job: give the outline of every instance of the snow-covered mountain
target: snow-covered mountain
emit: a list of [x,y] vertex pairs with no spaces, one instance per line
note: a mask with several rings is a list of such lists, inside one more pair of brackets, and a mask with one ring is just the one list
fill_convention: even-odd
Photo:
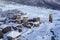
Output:
[[60,0],[5,0],[9,2],[10,1],[19,3],[29,5],[38,6],[48,8],[56,9],[60,9]]

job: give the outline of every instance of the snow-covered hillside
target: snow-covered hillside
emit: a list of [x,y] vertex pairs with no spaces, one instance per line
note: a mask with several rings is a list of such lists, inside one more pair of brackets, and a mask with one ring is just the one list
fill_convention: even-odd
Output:
[[38,6],[48,8],[56,9],[60,9],[60,0],[5,0],[9,2],[9,1],[19,3],[27,5]]
[[[39,27],[34,27],[34,28],[33,27],[31,29],[28,29],[28,28],[22,28],[21,36],[22,35],[20,40],[54,40],[55,39],[55,40],[60,40],[60,11],[59,10],[46,9],[46,8],[42,8],[43,7],[27,6],[27,5],[21,5],[21,4],[8,4],[7,3],[5,4],[5,3],[0,3],[0,9],[2,10],[0,12],[2,12],[4,14],[5,11],[7,11],[7,10],[13,10],[13,9],[16,9],[28,14],[27,15],[30,20],[31,18],[38,17],[39,16],[41,20],[40,21],[41,21],[41,23]],[[52,14],[53,15],[53,22],[52,23],[49,22],[49,14]],[[17,24],[14,25],[14,23],[11,24],[11,23],[9,25],[13,25],[16,26]],[[4,37],[4,40],[6,40],[6,38]],[[8,33],[5,36],[6,36]],[[53,38],[55,38],[53,39]],[[6,14],[6,13],[5,13]]]

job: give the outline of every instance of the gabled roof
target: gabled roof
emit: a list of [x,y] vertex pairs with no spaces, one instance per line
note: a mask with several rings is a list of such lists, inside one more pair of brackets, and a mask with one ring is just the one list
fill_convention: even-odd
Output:
[[14,38],[15,38],[20,35],[22,34],[16,31],[11,31],[7,36]]
[[3,29],[7,27],[8,26],[9,27],[11,25],[4,24],[0,26],[1,29]]

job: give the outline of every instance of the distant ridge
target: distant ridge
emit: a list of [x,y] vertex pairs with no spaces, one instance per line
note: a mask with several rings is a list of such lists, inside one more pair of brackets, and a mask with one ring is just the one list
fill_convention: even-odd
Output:
[[10,2],[14,2],[26,5],[37,6],[48,8],[60,10],[60,0],[4,0]]

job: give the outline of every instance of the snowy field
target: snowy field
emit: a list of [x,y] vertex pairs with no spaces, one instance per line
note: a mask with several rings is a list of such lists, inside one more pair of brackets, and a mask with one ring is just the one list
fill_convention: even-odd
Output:
[[[42,22],[39,27],[35,27],[30,29],[24,28],[23,27],[23,32],[20,34],[22,35],[20,40],[52,40],[51,37],[51,36],[55,36],[57,37],[53,37],[56,39],[54,40],[60,40],[60,11],[58,10],[47,9],[39,7],[29,6],[25,5],[13,4],[2,4],[4,3],[0,4],[0,7],[3,11],[16,9],[20,10],[25,13],[27,13],[27,14],[29,18],[30,19],[36,17],[40,16],[39,17],[41,18],[41,22]],[[53,16],[53,22],[51,23],[49,23],[49,14],[52,14]],[[54,35],[53,34],[51,31],[50,33],[51,29],[54,33]],[[4,40],[6,40],[5,38]]]

